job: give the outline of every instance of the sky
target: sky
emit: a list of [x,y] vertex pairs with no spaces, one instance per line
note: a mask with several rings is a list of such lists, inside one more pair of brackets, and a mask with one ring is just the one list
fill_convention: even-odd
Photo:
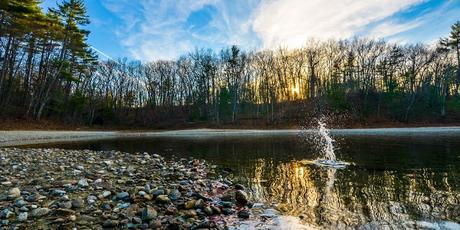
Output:
[[[432,43],[448,35],[451,25],[460,19],[460,0],[84,0],[92,23],[85,28],[91,31],[88,42],[99,54],[101,59],[113,59],[125,57],[136,60],[149,61],[164,59],[175,59],[184,54],[201,48],[218,50],[233,45],[237,45],[247,50],[275,49],[279,47],[295,48],[303,45],[310,39],[344,39],[356,37],[368,37],[400,43]],[[42,8],[54,7],[63,0],[43,0]]]

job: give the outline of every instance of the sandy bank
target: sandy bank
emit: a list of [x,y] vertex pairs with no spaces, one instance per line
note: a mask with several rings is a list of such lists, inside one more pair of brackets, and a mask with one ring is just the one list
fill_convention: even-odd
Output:
[[[303,132],[315,132],[315,130],[282,129],[278,130],[254,130],[232,129],[195,129],[191,130],[179,130],[169,131],[147,132],[100,131],[0,131],[0,146],[13,146],[33,144],[55,142],[108,139],[115,138],[155,137],[170,137],[193,138],[227,137],[248,136],[276,136],[297,135]],[[339,136],[460,136],[460,127],[423,127],[421,128],[381,128],[359,129],[332,129],[331,134]]]

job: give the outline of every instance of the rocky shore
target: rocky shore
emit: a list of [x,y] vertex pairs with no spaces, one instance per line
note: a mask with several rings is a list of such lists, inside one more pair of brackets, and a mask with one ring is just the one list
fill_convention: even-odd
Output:
[[166,160],[159,155],[146,153],[126,153],[115,151],[107,151],[101,152],[85,150],[37,149],[27,149],[8,148],[0,150],[0,229],[99,229],[103,228],[128,229],[214,229],[237,228],[239,223],[252,217],[252,205],[244,186],[231,182],[226,176],[226,171],[216,173],[215,167],[197,159],[188,159]]

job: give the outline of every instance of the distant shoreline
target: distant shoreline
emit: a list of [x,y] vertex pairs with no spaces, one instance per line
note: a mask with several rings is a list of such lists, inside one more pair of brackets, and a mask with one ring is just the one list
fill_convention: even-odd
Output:
[[[315,129],[280,129],[272,130],[250,129],[188,129],[184,130],[156,131],[60,131],[0,131],[0,147],[40,144],[56,142],[81,141],[85,141],[122,138],[153,138],[157,137],[170,138],[197,138],[232,137],[251,136],[256,137],[298,135],[302,133],[315,132]],[[450,127],[430,127],[408,128],[383,128],[337,129],[332,129],[331,134],[337,136],[396,136],[401,137],[446,136],[460,136],[460,126],[452,126]]]

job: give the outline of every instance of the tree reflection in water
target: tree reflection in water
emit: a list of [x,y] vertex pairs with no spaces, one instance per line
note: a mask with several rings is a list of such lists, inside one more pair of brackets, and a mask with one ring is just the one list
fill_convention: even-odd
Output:
[[386,226],[390,228],[416,228],[423,225],[430,226],[450,225],[452,227],[460,227],[456,224],[448,221],[460,222],[460,192],[457,185],[453,187],[449,184],[457,178],[452,178],[446,173],[439,174],[428,170],[403,175],[388,171],[369,173],[354,167],[343,170],[324,168],[295,161],[276,165],[269,160],[259,159],[254,166],[253,171],[244,172],[253,180],[248,184],[254,195],[254,200],[275,205],[277,209],[284,214],[292,216],[304,216],[304,222],[310,225],[320,227],[349,228],[370,228]]

